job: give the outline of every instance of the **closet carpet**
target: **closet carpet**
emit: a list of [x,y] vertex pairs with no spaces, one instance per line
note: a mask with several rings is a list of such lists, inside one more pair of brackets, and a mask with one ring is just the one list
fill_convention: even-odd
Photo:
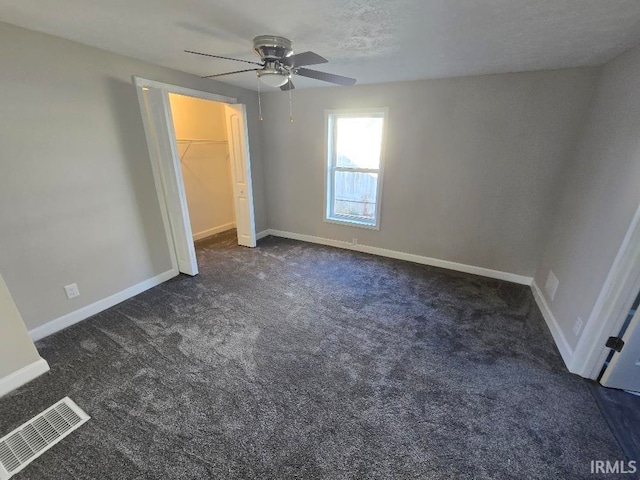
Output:
[[459,479],[589,479],[591,459],[625,459],[583,380],[567,372],[528,287],[410,263],[268,236],[254,250],[236,246],[232,230],[196,245],[201,274],[193,278],[182,275],[37,343],[40,354],[51,364],[51,372],[0,400],[1,436],[68,394],[93,418],[18,474],[15,480],[38,479]]

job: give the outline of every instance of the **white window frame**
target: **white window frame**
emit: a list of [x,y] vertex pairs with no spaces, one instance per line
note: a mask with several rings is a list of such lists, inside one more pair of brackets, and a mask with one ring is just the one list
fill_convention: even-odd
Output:
[[[388,117],[388,107],[379,107],[375,108],[325,110],[325,172],[324,222],[376,230],[380,230],[381,203],[382,198],[386,143],[386,137]],[[360,117],[381,117],[383,121],[380,156],[380,164],[378,169],[339,167],[336,164],[336,150],[337,146],[335,141],[337,118],[358,118]],[[335,171],[342,171],[372,173],[378,173],[375,212],[375,223],[353,216],[334,214],[334,198],[333,194]]]

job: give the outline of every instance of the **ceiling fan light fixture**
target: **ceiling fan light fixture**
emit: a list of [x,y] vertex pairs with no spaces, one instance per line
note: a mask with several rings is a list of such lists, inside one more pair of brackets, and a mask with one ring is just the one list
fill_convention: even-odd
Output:
[[276,88],[280,87],[286,84],[289,80],[289,74],[285,72],[281,72],[270,70],[262,70],[257,72],[258,77],[262,83],[268,86]]

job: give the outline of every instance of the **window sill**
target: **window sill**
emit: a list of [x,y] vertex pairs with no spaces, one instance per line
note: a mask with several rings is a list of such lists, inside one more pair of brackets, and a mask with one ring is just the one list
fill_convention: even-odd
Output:
[[356,220],[352,220],[339,218],[324,218],[324,222],[329,223],[346,226],[361,228],[372,230],[378,230],[380,229],[379,225],[369,224],[371,223],[361,222]]

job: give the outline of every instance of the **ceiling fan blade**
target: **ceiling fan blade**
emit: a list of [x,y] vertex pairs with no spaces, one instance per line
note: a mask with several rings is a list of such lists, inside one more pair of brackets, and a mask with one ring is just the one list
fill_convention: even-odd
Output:
[[357,80],[349,77],[341,76],[324,72],[303,68],[295,68],[292,73],[302,76],[312,78],[331,83],[333,83],[345,86],[350,86],[355,84]]
[[328,60],[321,56],[311,51],[307,51],[284,59],[283,62],[289,66],[299,67],[300,66],[311,65],[315,65],[329,62]]
[[295,89],[295,87],[291,79],[289,79],[287,83],[281,86],[280,89],[283,91],[287,91]]
[[256,62],[239,59],[237,59],[229,57],[222,56],[203,53],[194,51],[184,50],[185,53],[187,53],[204,56],[215,58],[230,60],[247,63],[256,65],[263,66],[263,64]]
[[256,68],[254,69],[250,69],[234,71],[220,74],[216,74],[202,77],[203,78],[211,78],[223,76],[240,73],[260,70],[262,69]]

